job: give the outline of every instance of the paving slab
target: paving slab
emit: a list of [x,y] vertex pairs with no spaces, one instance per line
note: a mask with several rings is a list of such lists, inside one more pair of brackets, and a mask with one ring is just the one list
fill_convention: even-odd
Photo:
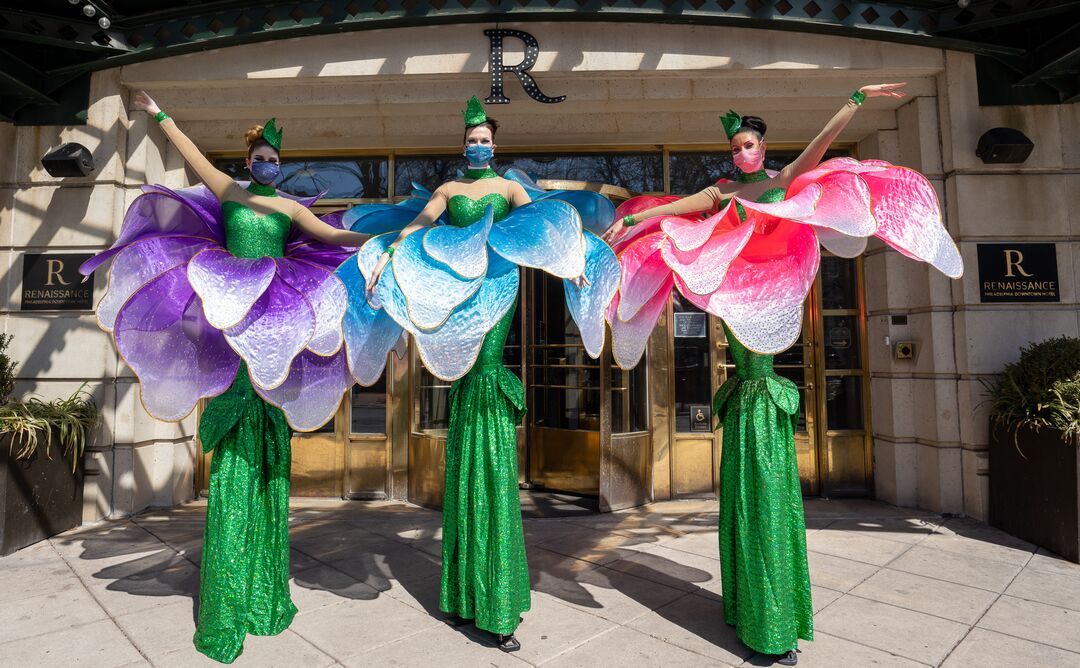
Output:
[[842,592],[846,592],[865,580],[878,570],[878,567],[871,564],[810,551],[808,555],[808,562],[811,584]]
[[107,613],[81,584],[76,581],[63,589],[34,597],[14,601],[0,600],[0,644],[16,640],[38,636],[48,637],[52,634],[68,627],[79,626],[108,618]]
[[[832,520],[828,520],[825,527],[831,531],[856,533],[882,539],[912,544],[922,541],[944,522],[940,519],[912,518],[848,518]],[[809,521],[806,528],[810,528]]]
[[993,603],[998,596],[993,592],[886,568],[879,571],[850,591],[853,595],[916,611],[934,615],[972,626]]
[[446,668],[452,666],[467,666],[505,668],[527,668],[530,664],[512,654],[504,653],[486,639],[480,640],[467,633],[452,628],[444,624],[440,624],[418,635],[402,639],[361,654],[344,658],[341,663],[348,668],[370,668],[374,666],[398,666],[410,668]]
[[[801,641],[798,655],[799,666],[803,668],[826,668],[879,666],[883,668],[920,668],[927,665],[904,657],[815,630],[815,639],[811,642]],[[767,666],[774,665],[771,658],[758,655],[751,658],[746,665],[757,666]]]
[[624,627],[618,627],[544,664],[553,668],[596,668],[602,666],[663,666],[667,668],[688,668],[708,665],[720,668],[732,665],[719,662],[713,658],[675,646],[647,634]]
[[996,668],[1077,668],[1080,664],[1080,655],[1057,648],[1016,637],[980,628],[974,628],[943,664],[943,668],[964,668],[976,666],[992,666]]
[[978,627],[1000,632],[1074,652],[1080,652],[1080,612],[1004,595],[996,602],[977,624]]
[[910,544],[876,537],[865,533],[850,531],[837,531],[831,527],[811,534],[807,539],[807,549],[814,552],[866,563],[883,566],[894,560],[910,548]]
[[[535,665],[539,665],[616,627],[614,623],[597,616],[583,612],[549,597],[533,595],[532,608],[524,617],[525,621],[515,633],[523,647],[514,657]],[[468,626],[469,631],[476,633],[474,627]],[[478,640],[487,634],[477,634]]]
[[639,618],[627,625],[631,628],[692,652],[708,657],[723,664],[738,665],[755,653],[739,641],[733,628],[725,623],[722,601],[701,596],[686,596]]
[[997,560],[927,547],[925,542],[913,547],[889,564],[889,568],[1001,593],[1012,581],[1022,568],[1021,564]]
[[1050,573],[1025,567],[1004,592],[1015,597],[1043,603],[1080,612],[1080,572],[1075,575]]
[[719,561],[662,546],[657,546],[646,552],[627,552],[621,559],[608,563],[606,567],[620,571],[674,588],[692,592],[720,581]]
[[[230,665],[240,668],[326,668],[337,663],[335,659],[299,636],[290,629],[276,636],[246,636],[242,654]],[[197,652],[189,642],[184,648],[154,659],[154,668],[220,668],[221,664],[212,660]]]
[[541,582],[542,588],[534,590],[534,595],[548,596],[575,609],[621,624],[625,624],[647,613],[688,594],[683,590],[670,587],[613,569],[595,568],[578,573],[571,579]]
[[851,595],[847,595],[823,610],[815,619],[815,628],[825,633],[927,664],[936,665],[942,661],[969,630],[969,626],[930,615],[901,608]]
[[91,668],[111,668],[130,665],[149,665],[111,620],[105,620],[54,630],[45,635],[27,638],[0,644],[0,655],[4,665],[14,667],[53,668],[69,668],[74,665]]

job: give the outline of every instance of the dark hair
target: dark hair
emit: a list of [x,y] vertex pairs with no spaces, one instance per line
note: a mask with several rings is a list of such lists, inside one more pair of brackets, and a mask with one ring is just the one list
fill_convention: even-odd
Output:
[[740,127],[734,135],[748,131],[753,133],[758,137],[759,141],[763,139],[766,133],[767,127],[766,123],[762,118],[755,116],[744,116]]
[[489,116],[484,122],[466,127],[463,136],[463,141],[466,141],[469,131],[477,127],[487,127],[491,130],[492,139],[494,139],[499,126],[498,120]]
[[280,156],[280,152],[272,146],[263,137],[264,127],[261,125],[254,125],[245,132],[244,140],[248,147],[248,157],[250,158],[253,152],[260,148],[266,147],[272,149]]

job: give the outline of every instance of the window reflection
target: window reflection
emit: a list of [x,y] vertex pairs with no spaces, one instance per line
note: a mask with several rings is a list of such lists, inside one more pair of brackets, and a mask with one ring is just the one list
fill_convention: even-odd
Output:
[[[734,165],[729,151],[719,149],[711,152],[672,152],[669,157],[670,193],[678,195],[683,195],[695,193],[723,179],[733,181],[737,179],[739,171]],[[799,155],[799,151],[770,150],[766,152],[765,168],[778,171],[794,160]],[[833,150],[826,153],[826,158],[850,155],[846,150]]]
[[672,298],[674,317],[675,424],[677,432],[711,431],[712,420],[703,426],[695,407],[705,406],[703,417],[711,415],[711,378],[709,357],[710,335],[707,314],[695,306],[675,291]]
[[829,430],[859,430],[863,428],[862,378],[858,376],[836,376],[826,378],[825,386],[827,413],[827,424]]
[[857,279],[857,265],[855,259],[842,258],[833,256],[825,256],[821,258],[820,272],[822,283],[822,304],[824,309],[858,309]]
[[534,270],[532,285],[532,344],[530,348],[531,399],[530,412],[534,426],[563,429],[599,430],[601,391],[600,362],[588,356],[581,341],[580,333],[566,306],[562,280]]
[[[296,196],[313,197],[325,193],[324,198],[335,199],[388,198],[388,158],[379,156],[369,158],[335,159],[285,160],[281,167],[282,176],[276,187],[282,191]],[[251,180],[243,159],[224,159],[216,161],[216,166],[236,180]]]
[[623,370],[610,360],[610,375],[612,426],[612,433],[623,433],[645,431],[649,429],[646,363],[644,357],[639,364],[630,370]]
[[[503,153],[497,154],[491,166],[500,174],[513,167],[523,171],[535,179],[553,179],[597,182],[622,187],[635,192],[658,192],[663,190],[663,154],[656,153],[589,153],[530,155]],[[411,192],[414,181],[431,191],[446,181],[456,178],[465,168],[465,161],[459,156],[436,155],[432,156],[398,156],[395,163],[395,192],[397,196],[404,196]]]
[[350,431],[354,434],[384,434],[386,429],[386,420],[387,410],[385,372],[372,387],[365,387],[354,385],[351,393],[350,412],[351,420]]

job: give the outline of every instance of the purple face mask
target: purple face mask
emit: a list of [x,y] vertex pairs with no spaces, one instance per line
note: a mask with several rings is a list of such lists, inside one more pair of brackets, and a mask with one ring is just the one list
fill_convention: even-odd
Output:
[[258,183],[264,185],[272,185],[280,176],[280,164],[268,161],[256,161],[251,164],[250,171],[253,179]]
[[759,148],[744,149],[734,155],[733,160],[736,166],[745,173],[752,173],[762,169],[764,158],[763,151]]

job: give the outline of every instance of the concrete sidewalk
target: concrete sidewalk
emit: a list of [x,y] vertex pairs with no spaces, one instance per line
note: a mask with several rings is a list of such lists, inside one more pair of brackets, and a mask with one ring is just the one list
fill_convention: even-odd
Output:
[[[293,598],[300,611],[290,629],[276,637],[249,637],[236,665],[245,666],[570,666],[700,666],[769,665],[742,645],[722,620],[715,501],[664,502],[622,513],[524,521],[534,591],[532,608],[518,632],[522,651],[504,655],[470,625],[456,631],[438,620],[440,514],[401,503],[295,500],[291,517]],[[943,518],[874,502],[809,500],[806,506],[817,639],[800,646],[800,666],[1080,666],[1080,567],[972,520]],[[70,532],[0,560],[0,664],[7,666],[214,666],[192,649],[191,640],[205,506],[193,504]]]

